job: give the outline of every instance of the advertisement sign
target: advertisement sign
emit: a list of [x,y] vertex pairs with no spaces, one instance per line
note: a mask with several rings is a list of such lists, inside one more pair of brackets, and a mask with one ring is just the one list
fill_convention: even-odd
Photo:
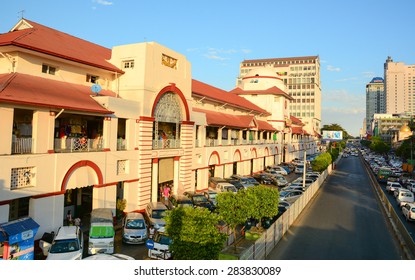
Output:
[[323,129],[322,134],[322,139],[325,140],[339,141],[343,140],[343,131],[324,131]]

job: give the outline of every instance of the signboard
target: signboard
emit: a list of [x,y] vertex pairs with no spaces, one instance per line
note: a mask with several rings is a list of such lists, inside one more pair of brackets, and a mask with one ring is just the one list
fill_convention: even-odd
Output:
[[146,247],[151,250],[154,248],[154,241],[151,239],[147,239],[146,243]]
[[322,133],[322,139],[324,140],[339,141],[343,140],[343,131],[327,131],[323,130]]

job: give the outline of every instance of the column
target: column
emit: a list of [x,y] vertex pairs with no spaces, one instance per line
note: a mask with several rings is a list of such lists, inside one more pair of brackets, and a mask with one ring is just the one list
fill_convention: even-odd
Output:
[[158,164],[158,158],[154,158],[152,161],[152,174],[151,183],[152,187],[151,196],[151,201],[154,202],[158,200],[158,190],[159,192],[158,183],[158,169],[159,171]]

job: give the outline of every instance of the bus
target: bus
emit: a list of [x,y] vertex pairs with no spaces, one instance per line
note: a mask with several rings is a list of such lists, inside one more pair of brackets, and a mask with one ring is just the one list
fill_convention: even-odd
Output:
[[390,168],[384,167],[380,167],[377,173],[377,181],[381,183],[385,183],[388,181],[389,175],[390,177],[393,173],[393,170]]

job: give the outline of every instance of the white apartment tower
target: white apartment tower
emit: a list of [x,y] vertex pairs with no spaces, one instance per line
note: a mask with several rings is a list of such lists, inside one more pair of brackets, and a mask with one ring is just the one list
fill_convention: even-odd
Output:
[[321,123],[321,93],[320,70],[320,62],[318,56],[304,56],[302,57],[274,58],[245,60],[240,63],[240,73],[237,79],[237,87],[241,85],[243,79],[252,69],[262,67],[272,67],[274,71],[283,81],[286,87],[288,93],[293,99],[290,103],[289,107],[291,115],[300,119],[305,125],[304,129],[310,133],[316,132],[320,133]]
[[382,114],[386,113],[386,105],[384,85],[384,79],[380,77],[374,77],[366,86],[366,124],[365,128],[367,133],[371,134],[371,123],[373,122],[374,114]]
[[415,112],[415,65],[406,65],[402,62],[393,62],[392,58],[389,55],[384,65],[384,78],[386,102],[386,113],[391,114],[396,114],[407,113],[413,115]]

